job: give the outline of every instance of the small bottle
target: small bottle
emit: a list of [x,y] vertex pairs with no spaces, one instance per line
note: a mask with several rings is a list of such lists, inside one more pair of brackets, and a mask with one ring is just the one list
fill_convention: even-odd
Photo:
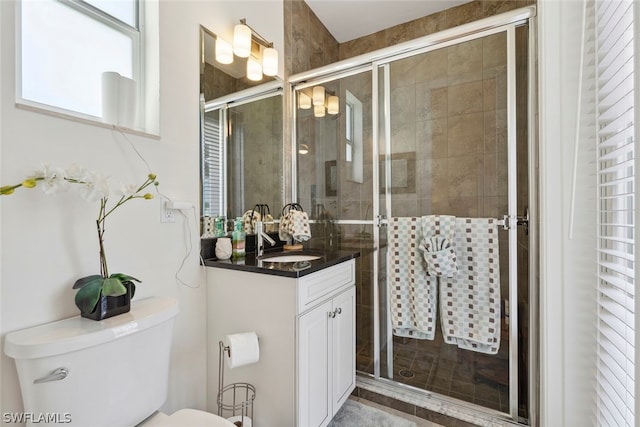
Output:
[[216,228],[215,233],[216,237],[219,237],[226,236],[226,219],[224,216],[220,216],[216,218]]
[[232,254],[233,258],[243,258],[245,255],[245,244],[246,236],[243,230],[242,221],[242,217],[237,217],[234,224],[234,230],[232,233]]

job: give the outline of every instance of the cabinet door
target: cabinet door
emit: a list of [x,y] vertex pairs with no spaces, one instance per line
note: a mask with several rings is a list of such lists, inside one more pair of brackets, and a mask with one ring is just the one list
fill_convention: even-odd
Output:
[[330,387],[331,360],[329,351],[330,343],[331,323],[335,320],[330,317],[332,310],[332,302],[328,301],[316,308],[298,317],[298,374],[297,383],[298,405],[297,426],[302,427],[324,426],[329,422],[333,415],[332,411],[331,398],[332,391]]
[[335,317],[331,319],[333,336],[333,386],[332,399],[333,413],[335,414],[349,396],[355,387],[355,344],[356,340],[355,333],[355,287],[353,287],[337,296],[333,300],[333,310],[337,313]]

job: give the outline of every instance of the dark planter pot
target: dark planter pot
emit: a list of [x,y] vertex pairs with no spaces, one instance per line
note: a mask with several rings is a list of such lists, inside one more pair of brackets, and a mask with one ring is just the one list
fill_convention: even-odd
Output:
[[82,311],[80,316],[90,319],[98,321],[121,314],[126,313],[130,311],[130,303],[132,294],[131,283],[129,282],[125,282],[123,283],[127,290],[126,294],[119,296],[101,296],[93,312],[87,313]]

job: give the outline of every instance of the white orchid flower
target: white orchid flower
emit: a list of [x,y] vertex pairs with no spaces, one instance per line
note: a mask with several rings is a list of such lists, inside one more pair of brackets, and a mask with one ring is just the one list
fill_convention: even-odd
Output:
[[86,200],[91,201],[97,201],[104,198],[105,200],[109,195],[109,188],[107,178],[98,172],[90,171],[83,181],[85,183],[80,186],[79,191],[80,195]]
[[42,184],[40,186],[43,192],[48,195],[56,194],[67,190],[67,183],[65,179],[66,172],[60,168],[52,168],[49,164],[44,164],[42,169],[35,171],[32,176],[34,178],[43,178]]
[[116,195],[124,197],[129,197],[134,196],[138,193],[139,186],[135,184],[128,184],[126,185],[122,185],[119,191],[115,191]]

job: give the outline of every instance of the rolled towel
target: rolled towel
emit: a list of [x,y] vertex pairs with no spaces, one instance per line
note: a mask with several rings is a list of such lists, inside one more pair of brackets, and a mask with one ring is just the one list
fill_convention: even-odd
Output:
[[429,276],[442,277],[453,277],[458,271],[456,254],[448,239],[440,235],[424,238],[420,243],[419,248],[422,252],[427,265],[427,273]]

